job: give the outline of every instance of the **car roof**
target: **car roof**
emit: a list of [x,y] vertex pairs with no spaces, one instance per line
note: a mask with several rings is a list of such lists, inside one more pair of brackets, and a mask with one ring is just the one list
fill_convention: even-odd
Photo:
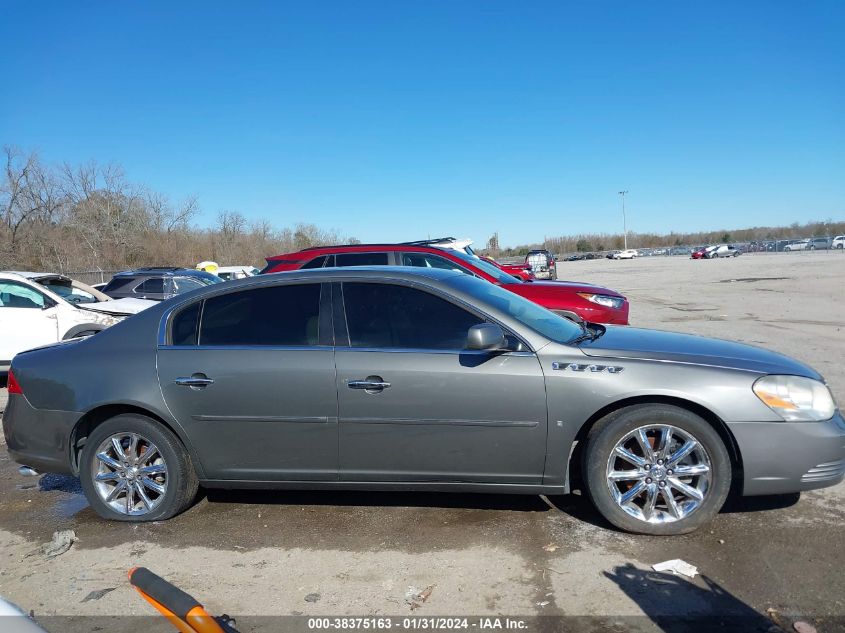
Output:
[[6,273],[18,275],[27,279],[35,280],[49,278],[70,279],[64,275],[57,273],[42,272],[22,271],[2,271]]
[[237,265],[235,266],[224,266],[218,267],[217,272],[233,272],[245,270],[253,270],[257,267],[250,265]]
[[188,268],[168,267],[145,267],[141,268],[118,272],[113,276],[117,277],[138,276],[189,276],[206,277],[209,273]]
[[399,266],[352,266],[348,267],[337,267],[310,269],[304,269],[275,273],[269,273],[258,276],[240,280],[236,280],[228,284],[242,284],[252,282],[258,279],[272,277],[279,278],[283,276],[287,278],[298,277],[316,278],[327,277],[333,278],[356,277],[370,277],[382,279],[401,279],[410,280],[421,277],[437,280],[442,280],[459,276],[463,276],[467,274],[457,271],[438,268],[430,268]]
[[407,252],[421,252],[434,253],[453,252],[451,248],[426,245],[415,243],[392,243],[374,244],[353,244],[311,247],[298,251],[267,257],[266,262],[290,261],[294,258],[298,258],[292,261],[303,261],[308,257],[315,257],[332,254],[375,251],[384,252],[392,252],[396,251]]

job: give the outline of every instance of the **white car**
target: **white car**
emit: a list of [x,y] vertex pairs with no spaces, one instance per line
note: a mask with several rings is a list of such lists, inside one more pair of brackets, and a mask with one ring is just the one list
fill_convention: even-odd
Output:
[[0,371],[6,370],[15,354],[24,350],[72,338],[93,334],[125,318],[157,303],[139,299],[127,299],[113,300],[92,288],[61,275],[48,273],[16,272],[0,272]]
[[612,258],[617,260],[624,259],[633,259],[639,256],[638,252],[634,249],[627,249],[614,254]]
[[841,249],[845,248],[845,235],[840,235],[834,237],[831,244],[831,249]]
[[705,256],[710,259],[720,258],[735,257],[740,255],[741,251],[732,245],[727,245],[723,244],[715,247],[708,251]]
[[249,277],[257,275],[260,271],[256,268],[252,266],[226,266],[222,267],[218,267],[214,274],[224,280],[231,280]]
[[783,251],[802,251],[806,249],[809,242],[808,238],[803,240],[795,240],[787,244],[783,247]]

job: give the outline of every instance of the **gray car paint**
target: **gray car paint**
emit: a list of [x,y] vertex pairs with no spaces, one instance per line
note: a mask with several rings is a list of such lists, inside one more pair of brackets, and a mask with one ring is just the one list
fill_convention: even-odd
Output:
[[[74,429],[79,421],[128,408],[145,411],[167,423],[183,441],[205,486],[326,487],[493,490],[536,493],[568,491],[570,456],[587,423],[623,404],[653,400],[679,403],[699,412],[719,427],[736,454],[746,495],[820,488],[842,481],[845,464],[845,423],[838,411],[830,421],[786,424],[750,391],[754,380],[768,372],[818,377],[813,369],[775,353],[738,344],[659,332],[610,327],[600,339],[575,346],[552,342],[479,298],[476,285],[488,283],[459,273],[431,269],[359,268],[296,271],[235,281],[194,291],[149,309],[89,339],[25,353],[14,358],[13,369],[27,397],[12,395],[3,420],[10,455],[17,461],[48,471],[73,472]],[[530,351],[510,353],[353,350],[341,344],[298,349],[179,349],[166,345],[166,321],[174,309],[200,298],[262,285],[302,281],[339,282],[351,280],[412,284],[475,310],[522,339]],[[379,394],[348,390],[345,381],[379,375],[392,386]],[[202,390],[171,386],[174,376],[206,372],[216,383]],[[820,477],[804,478],[810,469],[826,464]]]

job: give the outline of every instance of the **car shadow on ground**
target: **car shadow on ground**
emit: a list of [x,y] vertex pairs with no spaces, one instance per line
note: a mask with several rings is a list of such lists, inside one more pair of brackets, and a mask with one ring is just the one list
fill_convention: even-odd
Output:
[[[374,507],[436,508],[523,512],[528,513],[557,511],[579,521],[604,529],[616,530],[595,508],[586,496],[577,491],[571,494],[550,496],[482,493],[397,491],[321,491],[201,489],[201,493],[210,505],[233,505]],[[800,493],[758,497],[730,497],[721,511],[722,514],[743,514],[784,509],[795,505],[800,499]],[[69,475],[45,474],[30,485],[20,485],[21,488],[37,488],[42,492],[60,492],[81,496],[83,492],[78,478]]]
[[[537,512],[559,511],[577,520],[605,529],[616,530],[595,508],[586,496],[577,492],[571,494],[550,496],[482,493],[385,491],[298,491],[262,490],[235,490],[209,489],[204,491],[207,501],[212,504],[295,505],[309,506],[398,507],[435,508]],[[750,513],[788,508],[796,504],[800,498],[800,493],[759,497],[730,497],[720,513],[727,514]]]
[[703,631],[737,632],[764,631],[770,630],[774,623],[710,578],[703,575],[691,581],[670,573],[639,569],[629,564],[602,573],[613,582],[635,603],[657,628],[665,633],[696,633]]
[[547,512],[551,507],[538,495],[515,495],[445,492],[389,491],[326,491],[238,490],[207,489],[203,491],[208,502],[214,504],[292,505],[313,506],[446,508],[451,509],[506,510],[522,512]]

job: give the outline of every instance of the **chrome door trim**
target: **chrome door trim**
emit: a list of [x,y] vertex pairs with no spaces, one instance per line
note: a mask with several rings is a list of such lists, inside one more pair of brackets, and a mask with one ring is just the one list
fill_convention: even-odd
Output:
[[204,422],[281,422],[304,423],[328,423],[335,419],[324,416],[311,417],[303,416],[250,416],[234,415],[230,416],[220,415],[197,415],[190,416],[193,420]]
[[339,423],[367,424],[410,425],[454,426],[470,426],[503,427],[535,428],[539,425],[539,421],[529,420],[487,420],[465,419],[434,419],[412,418],[402,419],[384,418],[339,417]]

